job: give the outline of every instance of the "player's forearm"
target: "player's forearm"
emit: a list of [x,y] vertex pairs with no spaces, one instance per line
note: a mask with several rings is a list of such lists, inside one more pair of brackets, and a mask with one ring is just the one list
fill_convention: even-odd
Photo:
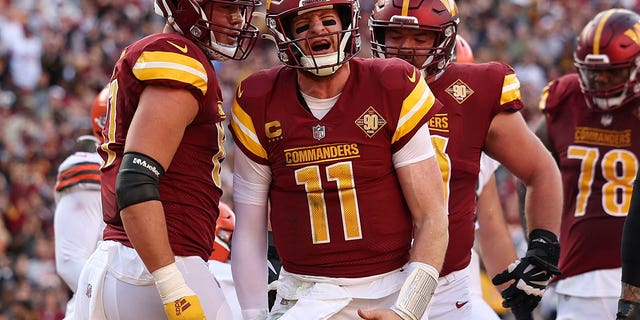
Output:
[[531,177],[530,181],[526,181],[527,191],[525,202],[525,209],[527,221],[528,232],[537,229],[542,229],[550,231],[559,235],[562,208],[563,202],[561,177],[556,165],[550,155],[545,159],[546,165],[539,165],[540,169],[535,172]]
[[167,228],[162,205],[160,201],[152,200],[129,206],[121,211],[121,216],[125,230],[130,241],[149,271],[153,272],[161,267],[167,266],[176,260],[170,246],[168,238]]
[[501,272],[510,264],[518,258],[515,249],[512,239],[503,225],[493,228],[485,228],[486,224],[480,223],[479,237],[480,253],[483,263],[488,274],[492,277]]

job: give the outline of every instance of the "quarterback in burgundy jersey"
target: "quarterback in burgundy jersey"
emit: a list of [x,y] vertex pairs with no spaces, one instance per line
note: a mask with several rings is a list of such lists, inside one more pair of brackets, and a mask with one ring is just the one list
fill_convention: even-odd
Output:
[[[520,84],[512,68],[500,62],[476,64],[451,62],[459,20],[457,7],[453,1],[422,0],[380,0],[375,5],[369,22],[372,40],[372,55],[383,58],[401,57],[422,70],[436,98],[443,103],[443,107],[429,122],[431,138],[436,149],[445,189],[445,196],[449,210],[449,243],[441,276],[452,276],[441,278],[428,315],[428,319],[471,319],[469,268],[474,237],[474,225],[476,205],[476,192],[481,155],[483,151],[504,165],[527,185],[529,201],[537,204],[527,206],[527,218],[532,240],[539,238],[545,243],[543,264],[531,257],[533,252],[509,265],[510,261],[502,260],[501,270],[507,268],[497,279],[500,285],[510,280],[521,280],[525,285],[506,287],[503,293],[505,307],[518,307],[529,313],[537,304],[552,274],[557,272],[557,240],[561,207],[560,177],[552,158],[528,127],[518,111],[523,107],[520,97]],[[521,157],[522,152],[527,153],[528,159]],[[537,273],[541,278],[532,278]]]
[[587,23],[577,40],[574,61],[578,72],[569,74],[551,82],[543,91],[539,108],[545,113],[548,144],[557,159],[562,175],[564,190],[564,202],[560,240],[563,250],[560,257],[561,276],[556,286],[559,318],[585,318],[614,319],[620,290],[621,266],[621,232],[630,205],[634,179],[638,171],[640,150],[640,90],[637,73],[640,68],[640,42],[635,34],[640,26],[640,16],[630,10],[610,9],[600,13]]
[[269,218],[275,244],[282,263],[275,304],[270,312],[271,318],[304,319],[365,319],[420,318],[427,308],[437,281],[448,238],[441,177],[429,135],[427,122],[441,106],[416,68],[401,60],[376,60],[356,58],[360,44],[358,29],[359,3],[355,0],[303,1],[284,0],[267,4],[266,18],[270,37],[276,42],[281,60],[285,65],[254,73],[240,83],[232,107],[231,127],[236,145],[234,153],[234,209],[238,217],[234,234],[231,266],[239,300],[245,320],[265,318],[266,308],[266,274],[256,274],[254,267],[263,265],[266,270],[267,224]]
[[156,0],[154,4],[155,12],[166,20],[164,31],[140,39],[124,49],[113,71],[109,85],[106,124],[102,132],[105,141],[98,150],[103,162],[101,170],[103,213],[106,225],[103,239],[83,269],[79,286],[83,293],[75,305],[77,319],[232,319],[232,313],[221,289],[206,263],[212,251],[219,201],[222,192],[221,163],[225,157],[222,100],[221,90],[211,60],[244,59],[250,52],[258,32],[251,22],[252,13],[258,2],[251,0]]

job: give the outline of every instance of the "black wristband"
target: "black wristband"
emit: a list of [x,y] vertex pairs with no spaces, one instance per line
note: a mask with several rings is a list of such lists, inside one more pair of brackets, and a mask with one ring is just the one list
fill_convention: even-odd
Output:
[[618,303],[618,311],[616,315],[616,320],[640,320],[640,303],[630,301],[626,300],[620,299]]
[[534,229],[529,235],[529,243],[526,257],[530,257],[541,264],[541,266],[555,274],[561,274],[557,268],[560,254],[560,246],[556,235],[548,230],[540,229]]
[[629,210],[623,228],[621,244],[622,272],[622,281],[636,287],[640,287],[640,257],[638,253],[640,249],[640,236],[637,235],[640,233],[640,171],[639,171],[635,181]]

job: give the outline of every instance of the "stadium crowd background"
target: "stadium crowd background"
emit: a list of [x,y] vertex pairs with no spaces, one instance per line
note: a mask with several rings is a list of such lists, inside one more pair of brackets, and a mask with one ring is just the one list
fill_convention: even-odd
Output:
[[[0,319],[62,319],[69,292],[55,273],[53,234],[53,213],[55,208],[53,193],[58,164],[71,153],[77,136],[90,133],[89,109],[96,94],[108,81],[113,65],[126,45],[148,34],[163,30],[159,18],[152,13],[152,0],[0,0]],[[572,55],[578,30],[599,11],[613,7],[624,7],[637,11],[640,7],[636,0],[617,1],[505,0],[457,1],[461,17],[460,34],[471,44],[478,62],[497,60],[510,64],[515,68],[522,85],[523,100],[528,108],[522,112],[533,128],[541,116],[537,111],[538,98],[547,81],[574,70]],[[215,64],[223,89],[227,113],[237,81],[254,71],[278,64],[272,44],[260,40],[248,61]],[[504,171],[499,177],[500,192],[508,221],[517,229],[519,222],[516,182]],[[370,56],[367,21],[374,0],[361,0],[362,11],[361,30],[363,41],[361,56]],[[231,159],[231,153],[225,162],[226,183],[230,183]],[[229,202],[232,195],[228,192],[223,199]]]

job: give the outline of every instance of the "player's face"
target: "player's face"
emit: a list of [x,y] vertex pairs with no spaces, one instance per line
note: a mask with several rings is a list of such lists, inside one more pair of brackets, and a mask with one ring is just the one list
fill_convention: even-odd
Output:
[[238,29],[242,27],[244,21],[243,16],[242,7],[234,4],[210,1],[204,5],[204,11],[211,20],[214,26],[219,26],[224,27],[217,31],[214,30],[214,34],[216,41],[220,44],[224,44],[231,45],[236,44],[239,33],[238,31],[233,31],[225,28]]
[[407,61],[416,67],[421,68],[428,56],[436,37],[436,33],[434,32],[417,29],[397,28],[387,28],[385,31],[385,35],[386,55],[389,57],[397,57]]
[[332,53],[337,51],[339,47],[339,35],[342,30],[342,24],[337,11],[334,9],[322,9],[306,13],[293,18],[291,26],[291,33],[294,39],[302,39],[298,44],[303,51],[305,55],[319,55]]
[[581,75],[584,81],[582,81],[588,85],[588,89],[595,90],[600,90],[620,85],[626,82],[629,78],[630,74],[630,70],[627,66],[623,68],[621,68],[602,70],[581,70]]

